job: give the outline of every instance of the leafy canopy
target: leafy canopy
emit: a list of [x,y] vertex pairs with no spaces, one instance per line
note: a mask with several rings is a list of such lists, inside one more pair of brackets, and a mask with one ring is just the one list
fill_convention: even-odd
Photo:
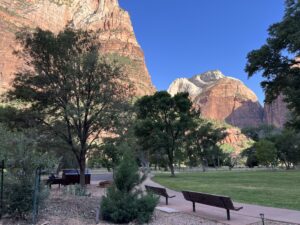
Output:
[[23,47],[19,54],[25,57],[28,68],[22,70],[17,74],[13,85],[14,89],[10,93],[10,98],[22,101],[28,103],[24,110],[27,111],[36,122],[43,125],[45,130],[50,131],[69,145],[76,158],[81,171],[81,183],[84,182],[83,172],[85,168],[86,153],[96,144],[101,132],[106,131],[113,131],[122,116],[122,106],[126,105],[127,100],[130,96],[130,86],[126,77],[123,73],[120,67],[106,62],[104,58],[99,55],[100,47],[97,33],[90,31],[74,30],[67,28],[57,35],[50,32],[39,29],[33,32],[24,31],[18,34],[17,39]]
[[266,102],[271,103],[280,94],[284,95],[289,108],[293,114],[293,119],[289,124],[300,129],[300,88],[299,90],[300,82],[300,4],[299,0],[286,0],[286,9],[284,17],[282,21],[278,23],[276,23],[269,27],[269,37],[264,45],[260,49],[250,52],[247,57],[249,59],[245,69],[249,76],[249,78],[260,71],[265,79],[261,84],[266,93]]
[[137,120],[135,128],[135,133],[139,140],[139,143],[145,151],[154,152],[158,152],[163,155],[166,154],[168,161],[168,165],[171,171],[172,175],[174,175],[174,167],[175,157],[184,144],[186,131],[193,126],[194,122],[193,118],[195,114],[192,110],[192,104],[188,97],[188,93],[178,93],[173,97],[167,92],[161,91],[156,93],[152,96],[146,96],[140,99],[136,102],[137,112]]

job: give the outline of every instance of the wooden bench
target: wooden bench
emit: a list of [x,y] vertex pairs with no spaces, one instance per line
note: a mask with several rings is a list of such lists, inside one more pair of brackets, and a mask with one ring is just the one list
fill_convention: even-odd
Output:
[[58,184],[59,185],[59,189],[60,187],[63,183],[63,179],[55,177],[56,178],[49,178],[46,183],[47,183],[50,189],[51,189],[51,186],[55,184]]
[[233,203],[230,197],[214,195],[209,194],[205,193],[194,192],[188,191],[182,191],[184,197],[187,201],[191,201],[193,204],[193,210],[195,213],[195,203],[198,203],[212,206],[226,209],[227,213],[227,220],[230,220],[230,210],[238,211],[242,209],[244,207],[237,207],[239,208],[234,207]]
[[156,187],[145,185],[146,190],[149,192],[151,192],[157,195],[158,195],[162,196],[166,198],[166,205],[168,205],[168,199],[171,198],[175,197],[175,195],[173,196],[169,196],[165,188]]

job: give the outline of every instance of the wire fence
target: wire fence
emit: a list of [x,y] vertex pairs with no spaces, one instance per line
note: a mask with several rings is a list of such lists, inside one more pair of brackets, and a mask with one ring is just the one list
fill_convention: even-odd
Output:
[[0,194],[0,219],[2,218],[3,210],[3,200],[4,184],[4,169],[5,165],[4,164],[4,160],[2,160],[0,165],[1,173],[1,179]]
[[34,179],[33,183],[25,183],[21,185],[16,182],[20,182],[19,181],[8,175],[11,168],[5,166],[5,162],[1,160],[0,165],[0,220],[5,216],[12,216],[21,215],[23,210],[27,214],[32,214],[32,224],[36,224],[39,211],[40,198],[41,194],[41,178],[42,172],[40,168],[35,169]]

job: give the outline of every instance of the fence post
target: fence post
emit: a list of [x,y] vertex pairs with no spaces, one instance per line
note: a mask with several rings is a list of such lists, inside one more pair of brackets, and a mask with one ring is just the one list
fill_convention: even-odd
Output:
[[3,191],[4,187],[4,161],[3,159],[0,166],[1,170],[1,185],[0,189],[1,187],[0,194],[0,219],[2,218],[3,210],[3,193],[4,189]]
[[35,172],[35,181],[33,195],[33,216],[32,220],[33,224],[36,224],[36,220],[38,213],[38,198],[40,185],[40,181],[41,169],[39,168],[37,168]]

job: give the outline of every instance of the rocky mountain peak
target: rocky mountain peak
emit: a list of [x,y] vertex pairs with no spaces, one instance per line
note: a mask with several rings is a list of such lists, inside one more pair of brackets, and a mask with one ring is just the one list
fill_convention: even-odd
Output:
[[181,78],[174,81],[169,87],[168,92],[173,95],[179,92],[188,92],[192,101],[195,106],[200,109],[203,116],[210,119],[224,121],[234,126],[242,127],[251,126],[255,126],[261,124],[263,120],[263,109],[259,102],[254,92],[247,87],[239,80],[235,78],[225,76],[221,71],[213,70],[194,76],[191,78]]
[[204,82],[212,82],[223,78],[226,76],[219,70],[211,70],[195,76],[192,78],[190,79],[195,80],[200,80]]

